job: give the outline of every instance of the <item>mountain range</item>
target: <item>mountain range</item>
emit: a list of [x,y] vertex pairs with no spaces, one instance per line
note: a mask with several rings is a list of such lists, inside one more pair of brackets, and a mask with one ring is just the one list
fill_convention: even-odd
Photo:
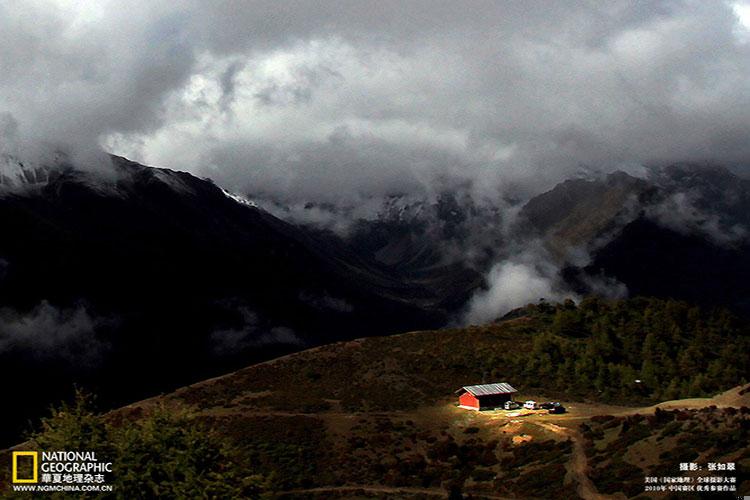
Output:
[[64,164],[45,171],[47,176],[17,175],[0,198],[3,237],[0,243],[0,300],[3,325],[0,334],[0,371],[5,380],[15,380],[6,393],[22,417],[32,407],[39,411],[75,381],[96,387],[119,402],[213,374],[231,366],[326,342],[363,335],[379,335],[446,323],[447,315],[428,288],[404,279],[385,266],[361,257],[335,240],[325,239],[280,220],[208,182],[185,173],[147,167],[113,157],[115,175],[106,182]]
[[345,232],[283,219],[284,210],[265,210],[263,201],[230,193],[207,180],[182,172],[144,166],[120,157],[111,157],[112,171],[106,178],[77,168],[62,156],[51,165],[29,166],[5,156],[0,164],[0,219],[3,229],[0,252],[0,374],[10,383],[5,395],[15,410],[3,416],[2,441],[11,442],[31,417],[71,391],[73,382],[96,390],[105,406],[121,404],[282,354],[336,341],[440,327],[459,321],[469,299],[484,286],[489,268],[533,244],[556,270],[560,284],[576,294],[623,294],[671,297],[709,305],[727,305],[742,315],[750,312],[750,262],[746,229],[750,220],[750,183],[722,168],[685,164],[656,169],[648,176],[636,177],[623,173],[568,180],[510,210],[506,201],[480,203],[461,189],[425,199],[395,195],[383,201],[374,216],[352,219]]

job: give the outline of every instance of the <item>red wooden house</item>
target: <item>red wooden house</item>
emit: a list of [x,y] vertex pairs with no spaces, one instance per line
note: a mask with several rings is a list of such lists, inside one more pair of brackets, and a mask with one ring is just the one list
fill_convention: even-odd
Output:
[[517,392],[510,384],[504,383],[494,383],[490,384],[485,384],[469,386],[465,386],[454,392],[459,396],[459,406],[463,408],[478,410],[500,407],[507,401],[512,400],[513,395]]

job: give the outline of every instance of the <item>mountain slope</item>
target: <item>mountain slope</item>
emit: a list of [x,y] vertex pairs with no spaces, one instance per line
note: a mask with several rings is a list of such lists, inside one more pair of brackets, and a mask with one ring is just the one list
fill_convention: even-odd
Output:
[[[750,314],[750,244],[744,243],[723,246],[696,234],[686,234],[664,227],[645,217],[640,217],[625,226],[615,238],[596,252],[591,263],[582,268],[565,270],[570,281],[575,284],[581,277],[607,275],[626,285],[631,296],[649,296],[672,297],[713,306],[727,306],[744,315]],[[585,284],[578,290],[586,290]]]
[[643,180],[619,172],[597,180],[578,179],[566,181],[558,185],[552,190],[534,197],[525,204],[519,215],[520,220],[529,225],[521,236],[525,237],[541,235],[550,251],[558,260],[565,260],[577,249],[594,245],[597,239],[603,237],[609,230],[616,229],[619,221],[629,216],[629,212],[638,208],[644,197],[653,187]]
[[[749,378],[750,366],[745,360],[750,352],[746,325],[738,330],[724,313],[707,312],[675,301],[637,300],[614,302],[590,300],[580,306],[543,304],[516,310],[514,318],[479,327],[417,332],[337,343],[278,358],[113,411],[108,418],[126,425],[155,406],[191,411],[197,418],[228,438],[242,451],[238,460],[245,473],[274,474],[273,487],[291,498],[389,498],[445,498],[452,489],[480,498],[549,498],[622,492],[633,498],[643,493],[643,475],[679,475],[680,461],[736,461],[740,468],[750,465],[749,421],[750,387],[743,385],[714,398],[673,400],[652,407],[653,402],[671,398],[672,386],[686,380],[685,372],[669,375],[672,379],[658,381],[667,390],[654,399],[654,388],[635,384],[644,358],[643,378],[648,375],[648,362],[660,358],[677,368],[676,357],[658,350],[692,351],[696,345],[733,345],[728,355],[744,359],[740,371],[723,378],[721,367],[704,368],[718,354],[700,349],[685,393],[679,396],[712,396]],[[455,390],[466,384],[506,381],[519,390],[515,400],[559,398],[567,409],[566,414],[550,415],[543,411],[469,411],[456,407]],[[585,373],[624,363],[636,365],[623,381],[610,371],[603,379]],[[738,491],[748,492],[750,481],[740,472],[737,479]],[[655,372],[663,377],[669,372],[661,364]],[[625,361],[629,349],[634,349],[634,359]],[[675,336],[676,323],[685,330]],[[559,367],[561,377],[549,371]]]
[[581,295],[602,291],[591,283],[601,282],[602,277],[624,284],[630,295],[670,297],[710,305],[725,305],[744,315],[750,314],[750,183],[721,167],[687,164],[679,164],[654,170],[649,178],[637,179],[620,172],[601,179],[567,181],[529,201],[521,212],[519,234],[523,237],[538,236],[563,269],[562,276]]
[[97,179],[64,165],[50,171],[48,179],[28,189],[13,189],[0,194],[0,219],[4,231],[0,244],[0,375],[7,378],[22,370],[28,374],[11,386],[7,396],[18,410],[4,430],[9,436],[29,414],[22,409],[43,408],[76,380],[96,387],[106,400],[123,401],[283,352],[340,339],[442,325],[446,318],[428,289],[408,282],[377,263],[367,261],[336,242],[315,237],[246,203],[239,202],[211,183],[180,172],[145,167],[120,158],[113,158],[116,173],[111,180]]

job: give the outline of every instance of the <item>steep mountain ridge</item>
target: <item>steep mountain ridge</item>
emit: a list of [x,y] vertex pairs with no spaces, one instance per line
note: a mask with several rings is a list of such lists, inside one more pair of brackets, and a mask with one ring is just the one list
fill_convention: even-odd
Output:
[[515,230],[525,238],[538,236],[543,239],[549,251],[560,261],[570,258],[572,252],[580,248],[591,249],[608,231],[616,230],[618,225],[632,217],[632,213],[639,210],[645,199],[655,188],[644,180],[632,177],[622,172],[617,172],[600,179],[577,179],[565,181],[554,188],[531,199],[524,205],[519,214],[520,224],[524,226]]
[[0,218],[3,228],[0,252],[0,375],[8,379],[21,370],[28,374],[7,390],[17,412],[4,415],[4,435],[15,434],[25,418],[72,388],[73,381],[95,386],[105,399],[120,402],[201,378],[237,365],[309,346],[364,335],[378,335],[445,324],[446,314],[430,290],[417,283],[411,283],[376,262],[367,260],[334,240],[321,239],[227,194],[215,185],[186,173],[147,167],[114,156],[114,175],[102,180],[72,168],[55,169],[35,188],[7,190],[0,198]]
[[653,169],[649,178],[639,179],[620,172],[595,180],[569,180],[530,200],[521,211],[520,226],[528,224],[532,230],[523,227],[516,230],[525,237],[539,237],[561,266],[564,279],[579,294],[597,293],[591,283],[602,276],[625,285],[631,296],[640,295],[678,298],[708,305],[725,305],[744,315],[750,314],[750,189],[750,182],[721,167],[688,163]]

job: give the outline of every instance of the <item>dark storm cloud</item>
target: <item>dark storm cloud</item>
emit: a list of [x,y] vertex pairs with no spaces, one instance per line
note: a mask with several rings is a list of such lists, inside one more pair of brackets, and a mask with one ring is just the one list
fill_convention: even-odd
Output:
[[484,195],[511,188],[523,193],[549,186],[585,164],[612,170],[621,164],[707,159],[745,165],[750,157],[750,44],[735,3],[720,1],[596,2],[262,1],[90,3],[28,0],[0,4],[0,113],[17,125],[13,141],[27,153],[49,146],[86,152],[104,148],[152,164],[193,171],[237,191],[276,192],[286,198],[334,200],[406,190],[432,190],[435,182],[452,177],[474,181]]
[[193,64],[193,48],[185,42],[179,20],[171,13],[158,11],[148,5],[134,6],[101,3],[93,5],[71,2],[55,2],[17,1],[0,4],[0,111],[12,116],[18,124],[17,154],[34,156],[47,147],[88,156],[97,152],[101,136],[118,131],[146,132],[160,123],[160,105],[165,94],[183,84]]

